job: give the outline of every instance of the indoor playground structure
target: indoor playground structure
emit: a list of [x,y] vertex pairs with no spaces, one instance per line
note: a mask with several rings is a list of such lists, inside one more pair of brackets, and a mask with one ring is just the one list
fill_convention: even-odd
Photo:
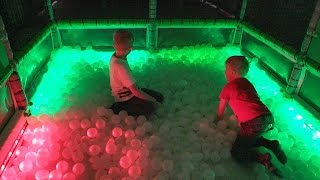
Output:
[[[90,6],[81,6],[85,12],[67,9],[67,4],[83,3],[70,0],[46,1],[45,5],[31,6],[38,7],[41,17],[46,19],[41,27],[33,29],[25,25],[17,26],[18,19],[27,15],[21,12],[26,6],[20,1],[2,1],[0,15],[0,114],[0,177],[5,180],[18,179],[61,179],[65,180],[84,179],[158,180],[217,179],[255,179],[260,180],[279,179],[260,164],[254,163],[243,166],[235,162],[230,155],[230,150],[239,129],[236,117],[229,108],[224,119],[216,123],[216,111],[219,101],[219,94],[226,81],[224,74],[226,58],[235,55],[244,55],[249,61],[250,68],[246,78],[252,82],[258,93],[261,100],[271,111],[275,120],[275,128],[266,134],[266,138],[279,140],[289,160],[284,166],[273,157],[276,166],[284,172],[284,179],[306,179],[315,180],[320,178],[320,100],[319,92],[320,82],[320,0],[277,2],[279,1],[265,1],[257,2],[250,0],[221,2],[217,1],[179,0],[172,4],[158,0],[145,0],[138,3],[123,1],[92,1]],[[109,61],[114,52],[112,35],[116,29],[128,29],[134,34],[134,47],[127,60],[140,87],[154,88],[163,93],[165,101],[151,117],[140,116],[136,117],[130,116],[123,110],[117,115],[109,108],[114,101],[111,92],[109,78]],[[15,17],[9,7],[17,7]],[[18,27],[27,27],[28,31],[20,32]],[[261,148],[261,152],[269,150]]]

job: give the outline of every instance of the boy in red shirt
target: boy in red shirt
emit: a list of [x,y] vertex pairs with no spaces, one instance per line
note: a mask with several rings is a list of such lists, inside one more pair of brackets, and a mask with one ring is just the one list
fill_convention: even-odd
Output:
[[134,116],[143,115],[147,116],[154,112],[156,108],[159,104],[163,102],[163,95],[156,91],[144,88],[140,89],[137,87],[135,79],[133,78],[131,70],[127,61],[127,56],[131,51],[133,47],[133,34],[126,30],[117,30],[113,36],[115,52],[112,56],[110,62],[110,68],[109,72],[110,76],[110,83],[113,97],[114,95],[115,102],[110,108],[115,112],[113,113],[118,113],[122,110],[124,110],[130,115]]
[[281,177],[282,176],[278,169],[274,168],[271,162],[271,155],[268,153],[262,154],[258,152],[257,148],[262,146],[271,150],[276,156],[281,163],[285,164],[287,162],[287,158],[282,150],[278,141],[265,139],[262,135],[273,128],[274,120],[270,111],[261,101],[253,85],[244,77],[247,73],[249,69],[249,64],[244,56],[232,56],[227,59],[226,64],[225,75],[228,82],[221,91],[220,98],[220,103],[217,112],[217,116],[218,120],[222,120],[224,115],[225,108],[228,103],[239,121],[241,128],[233,145],[231,151],[231,156],[240,162],[245,162],[256,161],[263,164],[271,172]]

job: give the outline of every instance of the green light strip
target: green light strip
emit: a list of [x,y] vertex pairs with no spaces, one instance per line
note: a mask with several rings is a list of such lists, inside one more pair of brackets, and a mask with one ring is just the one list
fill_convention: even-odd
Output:
[[239,22],[235,20],[211,20],[213,19],[208,20],[204,20],[186,19],[177,19],[173,20],[159,20],[157,21],[159,29],[160,28],[236,28],[239,24]]
[[[81,29],[85,28],[85,29],[108,28],[108,29],[124,27],[127,28],[147,28],[149,20],[112,20],[104,19],[88,20],[84,19],[82,20],[62,20],[57,22],[57,27],[61,29]],[[183,19],[175,19],[173,20],[158,20],[157,23],[158,28],[235,28],[240,22],[233,20],[205,20]]]
[[84,19],[80,20],[62,20],[57,22],[56,24],[59,29],[92,29],[103,28],[107,29],[126,28],[147,28],[148,22],[147,20],[117,20],[107,19],[103,19],[89,20]]

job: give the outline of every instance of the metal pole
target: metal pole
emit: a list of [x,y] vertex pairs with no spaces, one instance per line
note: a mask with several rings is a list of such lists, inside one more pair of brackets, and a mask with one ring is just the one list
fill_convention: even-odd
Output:
[[240,14],[239,18],[240,16],[240,21],[242,21],[244,17],[246,11],[247,5],[247,0],[243,0],[241,9]]
[[306,33],[300,49],[302,58],[298,57],[297,59],[297,63],[295,64],[286,88],[286,92],[289,94],[294,94],[292,93],[298,94],[303,83],[306,72],[306,66],[304,66],[304,62],[300,61],[304,59],[305,59],[308,50],[312,39],[316,29],[316,27],[320,17],[320,0],[318,0],[316,5]]
[[51,21],[54,21],[54,15],[53,11],[52,0],[47,0],[48,13]]
[[[53,25],[51,29],[52,45],[54,49],[57,48],[61,47],[62,45],[61,38],[59,30],[56,25]],[[55,23],[54,13],[53,9],[52,0],[47,0],[47,4],[49,17],[52,22]]]
[[157,47],[158,31],[156,18],[157,0],[149,0],[149,19],[150,21],[148,25],[147,32],[147,48],[150,50],[155,50]]
[[[232,44],[239,44],[241,46],[242,37],[243,33],[243,30],[241,26],[237,26],[235,29],[234,34],[232,41]],[[246,10],[247,4],[247,0],[243,0],[242,3],[239,19],[241,23],[243,21]]]

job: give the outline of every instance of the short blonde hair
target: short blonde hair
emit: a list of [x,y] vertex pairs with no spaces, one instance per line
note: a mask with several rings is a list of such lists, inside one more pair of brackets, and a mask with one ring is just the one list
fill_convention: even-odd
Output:
[[245,57],[246,56],[233,56],[229,57],[226,61],[226,65],[228,65],[233,71],[239,75],[244,76],[248,73],[249,69],[249,63]]
[[113,40],[115,44],[125,44],[131,42],[129,41],[133,41],[133,35],[130,31],[121,29],[116,31],[115,32],[113,36]]

